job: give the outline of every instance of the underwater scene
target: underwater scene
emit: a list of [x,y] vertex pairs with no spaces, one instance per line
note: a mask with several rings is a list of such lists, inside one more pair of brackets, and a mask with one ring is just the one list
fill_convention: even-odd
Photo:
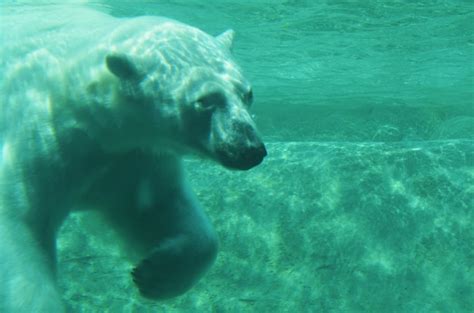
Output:
[[[470,0],[435,0],[431,1],[385,0],[358,1],[348,0],[215,0],[104,1],[62,1],[67,5],[88,7],[115,17],[126,18],[147,15],[164,16],[198,28],[214,37],[234,29],[232,56],[252,86],[254,100],[249,110],[268,153],[261,163],[247,171],[237,171],[192,153],[184,157],[184,175],[216,231],[219,244],[216,260],[191,289],[179,296],[157,301],[142,297],[130,274],[136,264],[129,260],[117,234],[97,212],[84,210],[71,213],[61,226],[57,240],[57,281],[68,312],[160,312],[173,313],[210,312],[214,313],[271,312],[474,313],[474,2]],[[0,11],[11,5],[19,7],[51,5],[52,1],[2,1]],[[7,126],[0,124],[0,165],[8,162],[7,141],[1,134]],[[119,62],[115,65],[120,73],[134,71]],[[8,32],[0,21],[0,39]],[[149,196],[145,188],[141,200],[148,201]],[[1,94],[3,100],[10,94]]]

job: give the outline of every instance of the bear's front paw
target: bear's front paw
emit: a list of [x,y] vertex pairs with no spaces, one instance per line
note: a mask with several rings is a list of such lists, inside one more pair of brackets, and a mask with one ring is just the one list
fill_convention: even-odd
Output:
[[171,273],[163,270],[163,266],[160,261],[160,258],[155,255],[151,255],[150,257],[145,259],[139,263],[139,265],[134,268],[131,274],[134,282],[138,288],[142,296],[152,299],[166,299],[174,296],[173,291],[175,288],[172,283]]
[[195,259],[195,249],[191,249],[181,237],[180,239],[170,240],[166,241],[158,247],[135,267],[131,273],[134,281],[142,296],[152,299],[165,299],[174,297],[182,294],[192,287],[201,275],[203,271],[203,267]]

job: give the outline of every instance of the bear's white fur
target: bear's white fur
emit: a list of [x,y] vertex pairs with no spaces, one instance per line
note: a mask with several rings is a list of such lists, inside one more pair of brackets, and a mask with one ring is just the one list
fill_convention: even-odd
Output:
[[63,312],[64,308],[55,283],[55,237],[60,226],[71,210],[98,209],[119,232],[132,249],[130,255],[137,256],[140,260],[131,275],[142,295],[154,299],[169,298],[183,293],[195,283],[212,263],[217,251],[217,238],[212,226],[183,177],[180,157],[187,152],[193,152],[214,160],[229,168],[245,170],[259,164],[267,153],[248,111],[253,92],[230,55],[233,32],[228,31],[215,38],[195,28],[168,19],[153,17],[118,19],[89,9],[46,6],[30,7],[3,7],[1,17],[0,90],[0,312]]

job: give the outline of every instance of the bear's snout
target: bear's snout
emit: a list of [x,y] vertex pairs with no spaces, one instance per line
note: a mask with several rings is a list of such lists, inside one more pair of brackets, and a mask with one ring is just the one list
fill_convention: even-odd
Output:
[[248,170],[260,164],[267,154],[265,146],[259,135],[255,126],[251,120],[249,114],[239,119],[233,118],[229,119],[227,115],[222,115],[215,119],[211,133],[211,153],[216,160],[222,165],[230,169],[243,170]]

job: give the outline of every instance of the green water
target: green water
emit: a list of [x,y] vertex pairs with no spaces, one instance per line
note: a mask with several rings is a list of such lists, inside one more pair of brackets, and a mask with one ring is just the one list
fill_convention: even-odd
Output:
[[217,262],[207,275],[185,296],[162,302],[150,302],[139,297],[129,278],[130,267],[114,245],[114,234],[104,231],[100,219],[90,214],[77,214],[68,220],[59,237],[59,277],[66,298],[74,312],[229,312],[474,312],[474,306],[474,59],[474,2],[466,0],[402,1],[297,1],[231,1],[177,1],[95,2],[89,5],[117,16],[150,14],[167,16],[198,27],[214,35],[232,27],[237,33],[234,55],[253,84],[255,95],[253,110],[258,125],[268,145],[269,156],[261,166],[249,172],[229,172],[209,162],[191,158],[185,162],[192,185],[218,231],[221,245]]

